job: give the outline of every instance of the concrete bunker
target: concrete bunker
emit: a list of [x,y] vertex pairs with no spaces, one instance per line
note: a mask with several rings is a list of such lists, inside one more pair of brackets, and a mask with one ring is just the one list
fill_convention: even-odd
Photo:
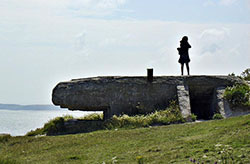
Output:
[[[211,119],[214,113],[220,111],[227,113],[224,109],[223,99],[218,95],[223,95],[223,90],[217,90],[218,87],[225,87],[230,86],[236,83],[242,83],[242,80],[236,77],[228,76],[156,76],[149,80],[144,76],[131,77],[121,76],[107,76],[105,77],[98,77],[78,79],[74,79],[70,81],[59,83],[53,90],[52,97],[52,101],[55,105],[72,110],[93,111],[103,111],[104,115],[104,119],[108,119],[115,115],[127,114],[130,115],[151,113],[157,106],[165,106],[169,101],[178,97],[179,106],[183,116],[188,117],[192,112],[200,119]],[[222,114],[226,117],[227,115]]]

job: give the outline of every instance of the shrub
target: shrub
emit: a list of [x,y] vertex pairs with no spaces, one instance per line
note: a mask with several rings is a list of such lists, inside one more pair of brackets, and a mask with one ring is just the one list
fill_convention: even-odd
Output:
[[72,115],[64,115],[63,117],[64,121],[67,121],[71,119],[74,119]]
[[247,81],[250,81],[250,68],[247,68],[247,69],[240,74],[241,75],[237,75],[234,73],[228,74],[228,76],[231,76],[240,78]]
[[235,107],[236,106],[250,106],[249,95],[250,97],[250,87],[246,84],[238,84],[236,85],[235,85],[231,87],[227,87],[225,91],[224,96],[230,103],[231,104]]
[[170,104],[170,106],[164,110],[156,111],[150,114],[146,115],[140,115],[132,116],[124,115],[117,117],[119,116],[113,116],[109,121],[108,119],[105,123],[106,128],[110,129],[117,128],[131,128],[142,127],[146,127],[154,125],[166,125],[174,123],[181,123],[185,122],[185,120],[182,116],[176,101],[171,101]]
[[242,78],[245,80],[250,81],[250,68],[247,69],[241,73]]
[[34,130],[30,130],[32,131],[26,133],[26,136],[30,136],[43,135],[45,134],[43,130],[43,128],[38,128]]
[[[46,123],[45,124],[42,128],[37,128],[37,129],[33,131],[33,130],[27,133],[26,135],[28,136],[45,135],[54,135],[63,134],[65,129],[65,122],[69,121],[70,120],[74,119],[73,116],[69,115],[66,115],[62,117],[57,117],[51,120]],[[95,114],[92,114],[85,116],[81,118],[78,119],[80,120],[93,120],[91,121],[98,120],[102,120],[103,118],[103,114],[93,113]],[[95,127],[95,123],[88,123],[92,126],[89,128],[98,129]]]
[[0,136],[0,142],[7,142],[11,137],[11,135],[7,134],[3,134],[1,135]]
[[127,115],[124,114],[124,115],[117,117],[119,116],[113,116],[110,120],[106,120],[104,124],[105,124],[105,127],[109,129],[118,128],[129,128],[144,127],[148,126],[148,124],[149,120],[148,120],[143,116],[138,115],[136,116],[131,116],[131,117]]
[[53,119],[46,123],[45,124],[43,128],[37,128],[36,130],[28,132],[26,135],[29,136],[41,135],[46,134],[51,135],[55,135],[61,132],[63,132],[65,125],[64,127],[64,123],[65,121],[70,119],[74,117],[67,115],[63,117],[57,117]]
[[230,73],[232,74],[228,74],[228,76],[232,76],[235,77],[236,76],[235,73]]
[[103,120],[103,114],[95,113],[91,114],[90,114],[83,117],[79,118],[79,120],[97,120],[95,121],[99,120]]
[[63,131],[64,129],[64,123],[65,119],[62,117],[56,117],[56,118],[52,120],[45,124],[43,129],[45,130],[43,131],[47,133],[46,134],[50,135],[57,134]]
[[191,119],[192,121],[196,121],[197,120],[197,116],[196,115],[192,113],[191,115]]
[[223,116],[219,113],[217,113],[213,115],[212,119],[214,120],[223,119]]

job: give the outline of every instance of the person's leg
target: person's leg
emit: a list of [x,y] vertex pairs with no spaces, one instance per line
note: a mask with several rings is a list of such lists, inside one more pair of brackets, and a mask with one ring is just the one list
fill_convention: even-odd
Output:
[[186,63],[186,66],[187,70],[189,76],[190,74],[189,63]]
[[181,75],[183,75],[183,71],[184,63],[181,63]]

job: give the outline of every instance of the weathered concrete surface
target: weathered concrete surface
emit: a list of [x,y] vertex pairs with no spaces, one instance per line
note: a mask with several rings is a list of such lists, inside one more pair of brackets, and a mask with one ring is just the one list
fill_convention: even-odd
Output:
[[187,117],[191,115],[191,107],[190,102],[189,91],[188,86],[180,85],[178,85],[177,88],[177,93],[178,101],[180,109],[181,112],[183,117]]
[[230,76],[160,76],[158,77],[154,77],[153,82],[147,82],[147,77],[99,77],[76,79],[66,82],[61,82],[53,89],[52,100],[55,105],[59,105],[63,108],[67,108],[71,110],[94,111],[104,111],[105,118],[109,118],[113,115],[127,114],[131,115],[141,113],[148,113],[153,111],[156,109],[163,109],[167,107],[170,100],[177,98],[177,86],[181,85],[188,86],[189,90],[191,109],[190,111],[203,117],[212,107],[211,105],[213,100],[214,90],[219,87],[223,87],[230,86],[237,82],[242,82],[239,78]]

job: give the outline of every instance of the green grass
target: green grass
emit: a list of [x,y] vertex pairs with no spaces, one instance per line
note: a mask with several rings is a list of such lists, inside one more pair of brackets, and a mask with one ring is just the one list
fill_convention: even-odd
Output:
[[10,137],[0,140],[0,163],[72,163],[88,163],[92,164],[109,163],[153,163],[157,164],[164,163],[190,163],[190,158],[206,163],[213,163],[220,160],[225,163],[249,163],[250,159],[250,115],[220,120],[214,120],[205,122],[197,123],[176,124],[172,125],[132,129],[123,129],[103,130],[87,133],[73,135],[51,136],[41,136],[31,137],[27,136],[15,137]]

